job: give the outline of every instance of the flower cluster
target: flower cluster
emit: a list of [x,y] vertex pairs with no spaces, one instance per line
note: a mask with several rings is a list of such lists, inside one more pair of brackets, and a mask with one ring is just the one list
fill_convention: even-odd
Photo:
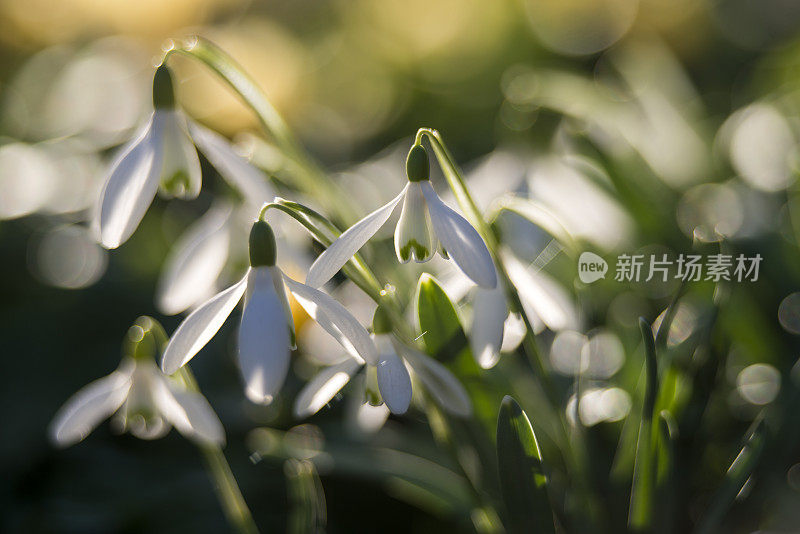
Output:
[[[117,412],[120,427],[143,439],[162,436],[172,425],[189,438],[222,445],[225,436],[221,424],[184,366],[212,339],[240,302],[244,302],[238,332],[238,361],[246,397],[254,403],[269,404],[279,393],[289,371],[291,351],[296,349],[295,323],[290,298],[341,347],[348,357],[321,371],[296,397],[295,416],[310,416],[328,403],[361,368],[365,369],[366,398],[370,404],[384,404],[392,414],[405,414],[413,399],[413,385],[417,380],[444,409],[457,416],[468,417],[472,409],[469,395],[448,368],[414,347],[414,341],[403,337],[395,323],[403,320],[399,310],[389,311],[390,303],[379,303],[369,331],[344,306],[320,288],[342,269],[403,203],[394,235],[395,252],[400,263],[430,261],[436,252],[453,262],[481,291],[502,295],[492,255],[478,232],[469,222],[441,200],[429,182],[429,160],[425,149],[418,141],[410,150],[406,163],[407,184],[393,200],[360,220],[332,241],[310,268],[303,284],[287,275],[278,265],[279,243],[263,208],[250,226],[247,244],[249,265],[240,280],[203,301],[215,284],[238,233],[231,231],[231,206],[218,203],[183,242],[179,253],[168,260],[168,270],[159,285],[158,303],[164,312],[176,313],[193,308],[169,339],[151,318],[142,319],[129,331],[125,355],[118,370],[80,390],[57,415],[52,427],[53,440],[64,446],[80,440],[103,419]],[[222,137],[189,120],[176,106],[171,73],[164,63],[155,70],[153,85],[153,112],[144,128],[113,162],[97,206],[95,225],[98,241],[107,248],[116,248],[132,236],[158,191],[166,198],[197,198],[203,184],[196,145],[242,197],[245,210],[252,210],[275,195],[261,173],[235,152]],[[485,345],[477,359],[483,364],[496,358],[501,342],[480,341],[486,328],[477,325],[478,345]],[[501,335],[507,312],[503,299],[499,315],[487,319]]]

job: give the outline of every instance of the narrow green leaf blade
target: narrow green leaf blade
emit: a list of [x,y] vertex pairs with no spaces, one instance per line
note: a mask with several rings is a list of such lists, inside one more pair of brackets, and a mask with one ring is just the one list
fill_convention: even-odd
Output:
[[700,522],[696,532],[700,534],[708,534],[719,531],[720,523],[746,484],[759,462],[765,445],[765,429],[764,420],[760,419],[756,424],[755,429],[749,432],[744,445],[730,466],[720,487],[712,500],[708,509]]
[[642,416],[640,421],[631,491],[631,495],[628,522],[632,530],[637,531],[647,530],[653,523],[653,506],[655,494],[657,459],[657,429],[653,424],[653,416],[658,386],[658,374],[655,345],[651,326],[641,317],[639,323],[643,339],[645,351],[645,393]]
[[497,446],[498,464],[502,495],[507,509],[507,530],[511,533],[554,533],[555,529],[552,510],[547,492],[547,483],[543,468],[540,450],[528,417],[513,398],[506,396],[502,401],[497,424]]

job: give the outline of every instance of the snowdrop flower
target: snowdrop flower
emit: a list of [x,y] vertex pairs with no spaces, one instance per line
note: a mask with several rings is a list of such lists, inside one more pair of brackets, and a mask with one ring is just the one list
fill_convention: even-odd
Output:
[[[427,355],[404,344],[392,332],[390,319],[385,309],[379,305],[373,319],[373,340],[377,347],[374,358],[350,358],[324,369],[305,386],[296,399],[294,409],[295,415],[300,418],[313,415],[330,402],[361,368],[366,366],[367,397],[371,405],[381,405],[381,399],[393,414],[402,414],[407,411],[412,397],[412,383],[407,367],[412,370],[436,401],[452,414],[463,417],[470,416],[472,409],[470,398],[463,387],[447,368]],[[369,382],[377,382],[377,388],[370,387]]]
[[275,237],[269,224],[260,220],[253,223],[249,240],[250,268],[243,279],[213,297],[193,311],[181,324],[172,337],[164,353],[160,368],[167,374],[172,374],[194,357],[216,333],[243,297],[244,305],[238,337],[238,359],[248,399],[256,403],[270,403],[280,389],[288,372],[290,352],[295,346],[293,320],[286,293],[287,288],[309,315],[355,357],[371,360],[377,359],[374,347],[365,328],[340,304],[325,293],[287,277],[275,264],[277,255]]
[[460,215],[445,204],[434,191],[429,180],[429,163],[426,149],[421,145],[414,145],[409,153],[406,164],[406,172],[409,181],[401,192],[387,204],[368,215],[347,230],[319,256],[310,269],[305,283],[313,287],[319,287],[326,283],[387,221],[398,205],[402,202],[401,214],[394,235],[396,256],[404,264],[413,259],[417,262],[426,262],[431,259],[437,249],[445,257],[452,258],[456,265],[471,279],[481,287],[492,288],[497,285],[497,277],[491,256],[483,240],[475,229]]
[[101,195],[98,211],[99,235],[101,244],[107,248],[116,248],[130,237],[139,224],[159,189],[165,196],[189,199],[197,197],[201,188],[201,170],[197,153],[188,133],[186,119],[182,112],[176,109],[170,70],[163,64],[155,72],[153,84],[153,97],[154,111],[142,132],[124,148],[112,166]]
[[[49,432],[52,440],[60,446],[68,446],[83,440],[100,422],[116,413],[113,421],[121,431],[128,431],[142,439],[154,439],[164,436],[173,426],[186,437],[204,443],[225,444],[224,430],[217,416],[203,395],[175,377],[169,377],[161,373],[155,364],[154,357],[160,343],[157,337],[166,338],[160,326],[148,317],[142,317],[128,332],[126,353],[117,369],[109,375],[94,381],[75,393],[58,412],[50,426]],[[162,335],[155,336],[156,331]]]
[[176,107],[170,70],[163,64],[155,72],[153,84],[153,97],[154,111],[145,128],[120,154],[113,164],[101,196],[97,215],[100,241],[107,248],[116,248],[130,237],[137,227],[159,189],[164,196],[191,199],[198,196],[202,184],[201,169],[195,143],[224,179],[240,193],[247,205],[255,207],[274,197],[274,192],[263,174],[238,153],[224,137],[190,120]]

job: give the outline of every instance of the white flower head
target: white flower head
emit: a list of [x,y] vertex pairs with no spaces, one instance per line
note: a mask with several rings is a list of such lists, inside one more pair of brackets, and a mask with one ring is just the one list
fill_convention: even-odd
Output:
[[289,278],[276,265],[276,248],[275,237],[268,223],[258,220],[251,227],[249,243],[251,267],[242,280],[214,296],[194,310],[180,325],[170,340],[161,363],[162,370],[169,375],[176,372],[200,351],[216,333],[239,302],[244,298],[244,305],[238,337],[238,358],[247,396],[252,402],[265,404],[271,402],[280,390],[288,372],[291,351],[295,346],[294,324],[287,296],[287,288],[310,316],[355,357],[371,360],[376,359],[375,348],[366,329],[339,303],[327,294]]
[[109,375],[92,382],[75,393],[57,413],[49,428],[50,437],[58,446],[68,446],[83,440],[99,423],[115,414],[113,421],[121,431],[128,431],[142,439],[154,439],[164,436],[173,425],[185,437],[201,442],[223,445],[225,441],[224,429],[216,414],[202,394],[175,377],[169,377],[160,372],[155,363],[154,358],[160,344],[158,338],[164,336],[160,326],[148,317],[142,317],[128,332],[126,353],[117,369]]
[[[330,366],[323,370],[307,384],[296,398],[294,412],[297,418],[310,417],[331,401],[362,367],[367,367],[366,395],[371,405],[385,404],[390,412],[398,415],[407,412],[412,398],[412,382],[409,368],[417,376],[431,395],[444,409],[457,416],[466,417],[471,414],[472,406],[467,392],[456,378],[447,368],[427,355],[404,344],[392,333],[391,321],[384,307],[379,306],[374,314],[372,342],[376,345],[376,359],[354,357]],[[371,387],[372,378],[378,387]]]
[[197,197],[201,188],[201,170],[198,156],[187,130],[186,117],[175,106],[171,75],[168,68],[162,64],[155,72],[153,90],[154,111],[145,127],[137,137],[122,149],[112,166],[101,195],[97,213],[100,243],[107,248],[116,248],[133,234],[159,189],[164,195],[189,199]]
[[405,263],[413,259],[418,262],[425,262],[431,259],[436,249],[445,257],[449,257],[468,277],[481,287],[492,288],[497,285],[497,278],[492,258],[482,238],[469,222],[444,203],[432,188],[429,179],[429,166],[427,153],[422,145],[414,145],[409,153],[406,166],[409,182],[397,196],[385,205],[366,216],[347,230],[322,253],[313,264],[305,282],[312,287],[320,287],[333,277],[386,222],[399,204],[403,204],[395,233],[395,250],[399,261]]

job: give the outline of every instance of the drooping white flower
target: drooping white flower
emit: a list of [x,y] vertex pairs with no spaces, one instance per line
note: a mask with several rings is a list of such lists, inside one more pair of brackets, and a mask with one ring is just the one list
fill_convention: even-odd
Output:
[[409,261],[425,262],[431,259],[437,249],[443,256],[448,257],[471,279],[481,287],[492,288],[496,286],[497,280],[494,264],[485,243],[476,230],[460,215],[445,204],[430,185],[427,153],[421,145],[415,145],[409,153],[406,166],[409,182],[397,196],[385,205],[366,216],[347,230],[322,253],[313,264],[305,281],[311,287],[321,287],[384,225],[399,204],[403,204],[394,237],[396,255],[403,264]]
[[275,265],[276,255],[275,237],[269,225],[263,221],[257,221],[252,227],[250,235],[250,269],[242,280],[214,296],[196,309],[182,322],[170,340],[161,363],[162,371],[172,374],[194,357],[216,333],[239,302],[244,296],[244,305],[238,337],[238,358],[247,397],[255,403],[270,403],[279,390],[288,372],[290,351],[294,348],[293,321],[286,293],[287,288],[306,312],[350,353],[360,358],[376,359],[375,349],[365,328],[340,304],[325,293],[289,278]]
[[203,395],[191,389],[177,379],[163,374],[157,367],[154,360],[154,350],[156,345],[148,326],[154,324],[150,318],[143,318],[132,327],[128,335],[132,348],[122,360],[119,367],[109,375],[92,382],[73,395],[57,413],[49,428],[50,438],[60,446],[68,446],[83,440],[99,423],[115,414],[113,421],[120,430],[127,431],[142,439],[154,439],[164,436],[173,426],[186,437],[198,441],[223,445],[225,441],[224,429],[217,416]]
[[336,395],[363,367],[367,367],[367,374],[375,372],[379,396],[393,414],[403,414],[408,410],[412,396],[412,385],[409,369],[416,375],[434,399],[448,412],[463,417],[470,415],[472,408],[470,398],[463,387],[447,368],[427,355],[404,344],[392,333],[389,320],[384,309],[379,306],[374,316],[372,341],[377,345],[377,359],[368,359],[355,356],[325,368],[305,386],[295,400],[294,413],[300,419],[314,414],[331,401]]
[[195,198],[199,193],[201,186],[201,170],[198,156],[187,130],[186,120],[182,112],[175,108],[171,76],[166,66],[162,65],[156,70],[154,78],[153,98],[155,110],[141,133],[121,151],[112,166],[101,195],[97,213],[100,243],[107,248],[116,248],[130,237],[137,227],[159,189],[166,195],[188,199]]
[[226,139],[212,131],[186,118],[183,112],[175,106],[171,76],[167,67],[162,65],[155,71],[153,93],[154,111],[146,125],[137,137],[122,150],[112,166],[101,196],[96,216],[100,242],[107,248],[116,248],[130,237],[139,224],[159,188],[164,196],[191,199],[198,196],[202,184],[201,170],[195,143],[224,178],[241,194],[245,203],[250,206],[257,206],[274,197],[274,192],[263,174],[235,151]]

